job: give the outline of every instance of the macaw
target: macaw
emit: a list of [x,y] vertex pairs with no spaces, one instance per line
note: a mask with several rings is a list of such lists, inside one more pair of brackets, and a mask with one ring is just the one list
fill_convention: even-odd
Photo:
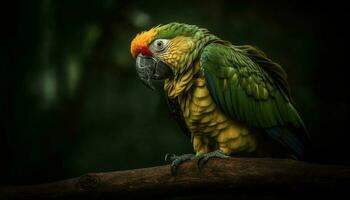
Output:
[[146,85],[153,89],[152,80],[164,80],[164,89],[171,112],[179,123],[184,131],[191,139],[195,154],[186,154],[178,156],[174,154],[167,156],[174,168],[184,161],[196,158],[203,163],[212,157],[227,158],[231,155],[251,155],[286,156],[302,160],[306,147],[311,142],[303,122],[296,109],[291,97],[286,73],[282,67],[267,57],[264,52],[250,45],[237,46],[212,34],[206,29],[191,25],[179,23],[170,23],[165,25],[160,25],[138,34],[131,42],[131,54],[136,60],[136,70],[139,77]]

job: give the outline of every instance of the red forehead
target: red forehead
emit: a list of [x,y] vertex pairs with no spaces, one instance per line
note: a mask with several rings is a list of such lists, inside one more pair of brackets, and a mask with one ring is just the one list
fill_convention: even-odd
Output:
[[138,54],[141,53],[142,55],[149,56],[153,56],[153,55],[149,48],[145,46],[140,47],[138,50],[140,51],[136,53]]
[[148,47],[149,43],[153,40],[158,33],[158,32],[157,28],[153,28],[148,31],[143,32],[139,34],[135,37],[131,43],[131,48],[130,48],[132,56],[135,58],[139,53],[142,53],[144,55],[146,55],[151,56],[152,54]]

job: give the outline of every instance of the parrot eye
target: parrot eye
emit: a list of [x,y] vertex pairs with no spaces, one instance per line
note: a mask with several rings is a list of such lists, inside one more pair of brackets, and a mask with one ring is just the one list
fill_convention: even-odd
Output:
[[152,43],[151,48],[157,52],[159,52],[163,51],[166,47],[169,41],[170,40],[164,39],[158,39],[156,40]]

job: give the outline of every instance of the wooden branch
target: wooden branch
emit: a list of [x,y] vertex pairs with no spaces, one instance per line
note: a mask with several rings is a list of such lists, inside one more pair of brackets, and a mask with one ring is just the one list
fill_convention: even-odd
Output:
[[350,167],[340,166],[329,166],[284,159],[250,158],[234,158],[230,159],[212,159],[199,171],[196,160],[185,162],[178,168],[176,177],[171,175],[169,165],[156,167],[114,172],[98,173],[93,173],[62,181],[38,185],[24,186],[10,186],[0,187],[0,199],[84,199],[101,199],[114,198],[124,196],[133,197],[149,195],[159,195],[174,196],[194,194],[204,194],[220,192],[232,193],[236,194],[240,192],[248,193],[271,192],[283,194],[294,194],[295,192],[312,191],[317,191],[318,194],[337,192],[348,192],[350,184]]

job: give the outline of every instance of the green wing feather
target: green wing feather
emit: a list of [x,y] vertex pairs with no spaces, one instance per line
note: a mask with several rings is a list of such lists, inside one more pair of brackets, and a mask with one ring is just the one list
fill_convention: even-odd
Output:
[[[290,125],[297,128],[304,126],[302,121],[293,105],[291,101],[285,73],[281,67],[268,59],[265,59],[263,54],[259,51],[249,46],[243,46],[239,47],[222,43],[212,43],[205,47],[200,58],[200,64],[205,74],[209,89],[216,102],[224,113],[237,120],[242,121],[251,126],[263,128],[269,128],[277,126],[281,126]],[[269,66],[264,69],[260,66]]]
[[291,99],[285,71],[277,64],[266,57],[264,53],[251,46],[234,46],[227,42],[220,41],[207,45],[203,50],[200,57],[200,64],[205,76],[208,88],[212,97],[221,110],[230,117],[235,120],[240,121],[252,127],[263,128],[272,138],[285,145],[293,151],[297,157],[303,158],[304,150],[305,146],[309,144],[309,137],[303,123],[294,106]]

